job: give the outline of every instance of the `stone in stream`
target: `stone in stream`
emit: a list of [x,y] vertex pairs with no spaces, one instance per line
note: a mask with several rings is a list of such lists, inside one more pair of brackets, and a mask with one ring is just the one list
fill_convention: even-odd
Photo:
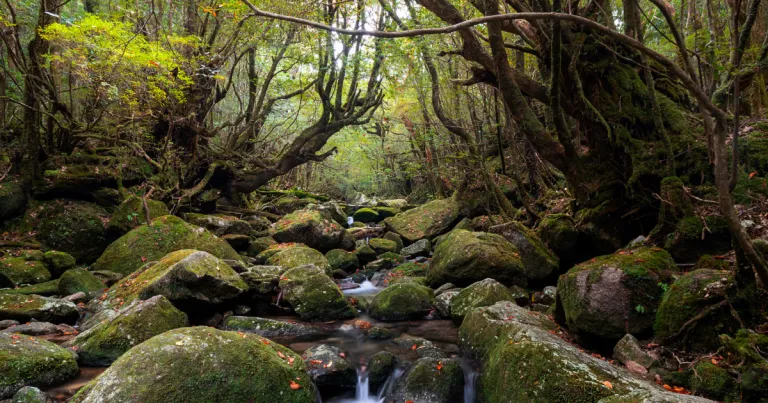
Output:
[[431,358],[425,357],[419,359],[410,366],[406,371],[395,383],[392,394],[388,399],[399,402],[408,401],[427,403],[449,403],[463,400],[464,388],[464,375],[459,360],[447,358]]
[[488,232],[501,235],[517,248],[524,266],[526,275],[529,282],[539,282],[556,278],[559,267],[559,259],[534,232],[518,222],[513,221],[503,224],[490,227]]
[[347,234],[346,230],[339,224],[319,211],[313,210],[300,210],[285,216],[274,224],[271,231],[271,235],[276,241],[281,243],[294,242],[302,243],[311,248],[326,251],[341,247]]
[[9,258],[4,256],[0,260],[0,288],[14,288],[26,284],[36,284],[49,281],[52,277],[45,262],[39,261],[29,261],[22,257]]
[[427,315],[433,308],[434,298],[433,291],[429,288],[419,284],[405,282],[392,285],[380,292],[375,296],[370,308],[370,315],[376,319],[388,321],[393,321],[415,319],[420,319]]
[[49,322],[43,322],[33,321],[28,323],[11,326],[1,332],[22,334],[32,336],[38,336],[54,334],[60,334],[69,331],[74,333],[75,328],[65,325],[60,326]]
[[257,293],[263,295],[268,295],[277,294],[280,277],[287,269],[286,269],[281,266],[272,266],[259,265],[249,267],[243,272],[239,274],[248,286],[251,293]]
[[448,354],[441,350],[432,342],[426,339],[419,337],[401,337],[391,340],[393,344],[405,350],[415,351],[420,358],[448,358]]
[[227,316],[220,327],[224,330],[238,331],[256,334],[266,338],[293,336],[298,337],[315,336],[329,333],[322,328],[315,326],[266,318],[257,317],[235,316]]
[[442,292],[436,296],[435,301],[435,308],[440,317],[447,318],[451,318],[451,301],[460,293],[461,289],[451,289]]
[[326,275],[324,271],[313,265],[306,265],[286,271],[281,277],[279,284],[283,297],[303,320],[310,321],[326,321],[351,318],[356,315],[356,311],[350,304],[331,278]]
[[462,290],[450,300],[450,313],[451,317],[455,323],[460,324],[463,320],[465,315],[474,308],[488,306],[492,305],[500,301],[512,301],[513,297],[509,290],[502,284],[490,278],[472,284]]
[[262,402],[317,403],[318,394],[306,371],[306,366],[300,357],[289,349],[267,339],[251,334],[223,331],[207,327],[189,327],[168,331],[152,338],[134,347],[123,355],[98,377],[82,388],[72,399],[72,403],[184,402],[193,403],[224,402]]
[[432,238],[445,232],[458,220],[459,214],[459,203],[453,198],[446,198],[448,199],[435,200],[415,208],[385,219],[384,222],[388,230],[396,233],[402,237],[407,242],[411,243],[424,238]]
[[2,293],[10,294],[25,295],[53,296],[60,295],[58,288],[59,280],[57,279],[40,283],[24,286],[18,288],[2,290]]
[[364,265],[374,261],[377,259],[377,254],[372,248],[367,245],[363,245],[355,250],[354,253],[358,259],[361,265]]
[[435,295],[438,296],[444,292],[450,290],[456,289],[457,288],[454,284],[450,283],[446,283],[435,289]]
[[54,401],[38,388],[29,386],[25,386],[17,391],[9,402],[10,403],[49,403]]
[[0,293],[0,320],[10,319],[25,322],[36,320],[44,322],[63,323],[75,323],[79,317],[76,305],[70,302],[64,301],[58,299],[33,295],[17,295]]
[[407,258],[428,257],[432,250],[432,245],[428,239],[421,239],[416,241],[410,245],[405,247],[400,250],[400,254]]
[[379,214],[374,210],[370,208],[361,208],[355,212],[352,216],[355,222],[372,223],[376,223],[380,221]]
[[0,330],[4,330],[13,326],[16,326],[20,324],[19,321],[6,319],[7,320],[0,320]]
[[301,245],[300,246],[288,247],[278,251],[266,259],[266,265],[279,266],[286,270],[308,265],[314,265],[327,273],[331,273],[331,267],[325,256],[317,250]]
[[381,237],[384,239],[390,240],[394,242],[395,242],[396,246],[394,252],[397,253],[401,252],[404,246],[402,239],[400,236],[393,232],[387,232]]
[[46,263],[49,270],[54,278],[58,278],[66,271],[74,267],[76,263],[76,259],[71,255],[65,252],[51,250],[45,252],[43,256],[43,261]]
[[397,246],[396,242],[387,239],[379,238],[371,238],[368,242],[368,246],[371,248],[379,255],[389,252],[396,252]]
[[347,354],[336,347],[322,344],[311,347],[304,352],[302,356],[312,381],[321,389],[327,388],[332,389],[355,389],[357,382],[357,376],[355,366],[346,358]]
[[378,395],[380,389],[386,382],[393,373],[397,364],[397,360],[394,354],[388,351],[380,351],[372,356],[369,360],[367,366],[368,370],[369,390],[372,395]]
[[9,398],[24,386],[48,387],[68,380],[77,376],[79,370],[74,353],[55,344],[41,339],[22,335],[2,332],[0,336],[0,384],[0,399]]
[[187,213],[185,216],[185,220],[191,224],[205,228],[216,236],[220,236],[232,234],[244,235],[248,235],[252,229],[249,223],[236,217],[227,215],[211,215],[192,213]]
[[58,284],[58,291],[60,295],[71,295],[80,292],[85,293],[88,299],[98,296],[107,288],[103,282],[92,273],[84,269],[76,268],[78,269],[71,269],[63,273]]
[[324,254],[327,260],[332,269],[339,269],[351,274],[360,267],[360,263],[356,254],[342,249],[334,249]]

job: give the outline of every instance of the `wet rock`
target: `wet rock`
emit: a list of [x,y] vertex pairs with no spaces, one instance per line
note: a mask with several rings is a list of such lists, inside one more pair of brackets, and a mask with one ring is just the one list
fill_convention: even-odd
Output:
[[374,318],[387,321],[391,321],[415,319],[420,319],[427,315],[433,306],[434,298],[433,291],[427,287],[413,283],[398,283],[388,287],[376,295],[371,305],[370,314]]
[[236,217],[227,215],[210,215],[191,213],[187,213],[185,216],[186,221],[190,223],[204,228],[217,236],[222,236],[231,234],[248,235],[251,231],[251,227],[249,223]]
[[531,282],[544,281],[556,277],[559,267],[559,259],[534,232],[518,222],[511,222],[490,227],[488,232],[501,235],[508,241],[516,247],[520,255],[520,258],[525,268],[527,279]]
[[395,383],[392,395],[393,401],[409,401],[429,403],[447,403],[457,401],[459,396],[463,396],[464,390],[464,378],[463,371],[458,360],[452,359],[421,358],[410,366],[402,376]]
[[306,372],[306,367],[300,357],[287,348],[255,335],[223,331],[205,327],[191,327],[172,330],[152,338],[134,347],[121,357],[101,375],[81,389],[72,399],[72,403],[94,403],[107,401],[115,403],[159,401],[198,402],[272,402],[315,403],[319,397]]
[[426,239],[420,239],[408,246],[403,248],[400,252],[400,254],[408,258],[424,257],[428,257],[431,252],[432,248],[430,241]]
[[104,270],[112,271],[124,275],[128,275],[139,269],[147,262],[158,261],[169,253],[184,249],[192,249],[207,252],[216,257],[223,259],[242,260],[236,251],[226,242],[216,237],[205,229],[187,223],[177,217],[168,215],[154,219],[150,225],[142,225],[130,231],[111,244],[91,267],[93,271]]
[[397,248],[396,242],[390,240],[379,238],[371,238],[368,243],[368,246],[374,250],[378,256],[379,255],[389,252],[395,252]]
[[529,292],[524,288],[519,286],[513,285],[508,288],[512,296],[513,300],[517,305],[522,306],[526,306],[531,303]]
[[380,221],[390,217],[393,217],[402,212],[401,210],[396,208],[383,206],[380,206],[371,208],[378,214],[378,221]]
[[7,320],[0,320],[0,330],[4,330],[10,327],[15,326],[20,324],[18,321],[14,320],[10,320],[6,319]]
[[21,185],[15,182],[5,181],[7,182],[0,183],[0,223],[24,214],[27,203],[27,199],[24,191]]
[[394,241],[396,246],[394,251],[392,252],[399,253],[403,249],[404,245],[401,237],[393,232],[387,232],[381,237],[384,239]]
[[326,321],[351,318],[355,316],[356,312],[336,285],[322,270],[313,265],[307,265],[286,271],[281,277],[279,284],[283,297],[303,320],[310,321]]
[[[108,236],[112,239],[116,239],[142,224],[146,224],[146,212],[143,205],[143,199],[135,196],[131,196],[120,204],[112,214],[107,227]],[[146,202],[148,208],[150,220],[170,214],[168,207],[164,203],[155,200],[147,199]]]
[[0,333],[0,383],[0,399],[11,397],[24,386],[48,387],[76,377],[79,371],[74,354],[68,350],[46,341],[32,337],[22,336],[16,334]]
[[572,217],[566,214],[551,214],[544,217],[539,224],[537,231],[539,238],[562,260],[568,265],[576,261],[583,254],[576,250],[578,245],[579,236],[579,232]]
[[59,294],[58,289],[59,280],[58,279],[49,281],[32,285],[23,286],[18,288],[11,289],[7,289],[2,291],[3,293],[19,295],[28,295],[51,296],[55,296]]
[[311,248],[326,251],[341,247],[346,233],[345,229],[340,225],[322,213],[317,211],[305,210],[300,210],[287,215],[273,225],[272,232],[272,236],[278,243],[295,242],[302,243]]
[[414,242],[420,239],[427,238],[432,238],[445,232],[457,221],[459,212],[459,204],[452,198],[432,201],[416,208],[409,210],[392,217],[385,219],[384,222],[389,230],[398,234],[407,242]]
[[324,254],[331,268],[342,270],[348,273],[352,273],[360,267],[357,255],[353,252],[349,252],[342,249],[334,249]]
[[367,264],[376,260],[378,255],[372,248],[367,245],[363,245],[355,250],[354,253],[357,257],[361,265]]
[[370,223],[376,223],[380,221],[379,214],[374,210],[370,208],[361,208],[355,212],[352,216],[355,222]]
[[280,266],[265,266],[260,265],[247,268],[246,270],[238,275],[246,282],[251,292],[255,292],[259,294],[266,295],[276,294],[278,289],[278,285],[281,275],[287,270]]
[[408,207],[408,203],[406,199],[388,199],[386,200],[382,200],[378,202],[379,206],[382,206],[394,208],[402,210],[406,209]]
[[506,285],[525,285],[527,281],[527,276],[518,252],[514,245],[499,235],[480,232],[471,232],[463,230],[454,230],[447,235],[444,241],[436,247],[430,267],[430,271],[427,279],[430,286],[436,287],[448,282],[461,286],[467,286],[477,281],[492,278]]
[[346,357],[346,353],[336,347],[323,344],[313,346],[306,350],[303,355],[304,362],[308,369],[308,372],[313,382],[322,389],[326,387],[331,388],[354,389],[357,382],[356,370],[354,366]]
[[268,249],[270,246],[277,245],[277,243],[272,237],[266,236],[268,237],[260,237],[252,240],[250,244],[246,253],[248,257],[249,256],[254,257],[258,255],[262,252]]
[[280,250],[266,260],[266,265],[279,266],[287,270],[308,265],[313,265],[330,274],[331,267],[325,256],[317,250],[303,246],[291,247]]
[[2,331],[4,332],[11,333],[15,333],[33,336],[38,336],[63,333],[63,329],[53,323],[33,321],[23,324],[14,325]]
[[43,322],[66,323],[73,323],[77,320],[79,316],[76,305],[72,303],[53,298],[37,296],[38,295],[16,295],[0,293],[0,320],[10,319],[22,322],[27,322],[34,319]]
[[440,317],[445,318],[451,318],[451,301],[460,293],[461,289],[454,289],[450,290],[446,290],[435,297],[435,308]]
[[71,255],[65,252],[50,250],[52,251],[46,251],[43,256],[43,260],[47,265],[48,269],[54,278],[58,278],[66,271],[74,267],[76,263],[76,259]]
[[68,253],[81,262],[87,263],[96,260],[109,244],[106,231],[106,222],[108,222],[109,215],[105,209],[95,204],[80,201],[66,200],[67,201],[57,200],[43,203],[43,209],[38,215],[40,222],[38,229],[37,239],[48,248]]
[[401,337],[393,340],[393,344],[405,350],[415,351],[420,358],[426,357],[431,358],[448,358],[447,354],[441,350],[432,342],[423,338],[417,337]]
[[86,294],[85,292],[77,292],[75,293],[62,298],[62,300],[75,303],[83,302],[84,303],[89,301],[90,299]]
[[513,296],[505,286],[498,282],[490,278],[472,284],[462,290],[454,297],[450,301],[450,313],[452,318],[455,323],[460,324],[463,320],[465,315],[474,308],[489,306],[501,301],[513,301]]
[[269,338],[290,336],[297,337],[303,337],[323,334],[326,333],[318,327],[266,318],[239,316],[227,316],[220,327],[224,330],[238,331],[256,334],[260,336]]
[[85,293],[87,298],[93,298],[99,295],[107,288],[102,281],[90,272],[84,269],[70,269],[63,274],[59,280],[58,287],[58,291],[60,295],[69,295],[81,292]]
[[28,284],[36,284],[49,281],[52,277],[44,262],[36,261],[28,261],[22,257],[2,257],[0,260],[0,288],[13,288]]
[[380,351],[371,357],[368,362],[368,370],[369,390],[372,395],[377,395],[395,369],[397,362],[396,358],[393,353],[386,351]]
[[95,270],[90,272],[95,276],[107,286],[111,286],[123,278],[125,275],[118,273],[106,270]]
[[457,288],[454,284],[450,283],[446,283],[435,289],[435,295],[438,296],[444,292],[450,290]]
[[656,359],[655,359],[643,349],[638,340],[630,334],[626,334],[614,347],[613,352],[613,358],[625,364],[632,362],[640,365],[646,369],[651,368],[656,363]]
[[53,401],[43,392],[38,388],[29,386],[25,386],[18,390],[10,401],[10,403],[49,403]]
[[138,300],[133,302],[110,319],[100,323],[78,335],[65,345],[72,347],[76,347],[79,357],[78,361],[87,366],[108,366],[132,347],[166,331],[182,327],[188,326],[188,320],[187,315],[174,307],[166,297],[158,295],[146,300]]

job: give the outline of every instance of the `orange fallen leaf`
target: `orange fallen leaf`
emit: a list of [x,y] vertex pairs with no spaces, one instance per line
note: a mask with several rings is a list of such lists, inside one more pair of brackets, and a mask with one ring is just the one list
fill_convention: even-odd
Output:
[[606,381],[604,381],[603,384],[605,386],[609,389],[612,389],[613,387],[611,383],[612,382]]
[[279,357],[284,359],[286,357],[282,352],[278,351],[277,354]]
[[411,348],[411,350],[415,351],[418,347],[417,344],[413,344]]
[[301,388],[301,385],[291,380],[290,383],[290,388],[293,390],[297,390]]
[[754,177],[758,174],[757,171],[754,171],[749,174],[749,178],[752,179]]
[[442,370],[443,367],[442,362],[439,361],[436,367],[436,368],[438,371]]
[[663,386],[664,389],[671,391],[673,389],[669,386],[671,385],[665,384]]

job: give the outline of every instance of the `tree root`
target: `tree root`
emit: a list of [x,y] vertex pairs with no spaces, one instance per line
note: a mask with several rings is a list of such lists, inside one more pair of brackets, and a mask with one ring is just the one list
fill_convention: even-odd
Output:
[[698,314],[683,324],[683,325],[677,332],[672,335],[665,338],[665,341],[669,341],[677,338],[685,332],[686,334],[686,340],[687,338],[688,328],[694,326],[697,322],[701,320],[713,312],[722,307],[729,304],[728,299],[724,299],[716,304],[711,305],[704,309]]
[[198,184],[186,191],[183,195],[179,197],[172,211],[176,211],[179,205],[189,202],[196,195],[202,191],[207,185],[211,179],[218,165],[217,163],[210,164],[206,173],[202,179]]

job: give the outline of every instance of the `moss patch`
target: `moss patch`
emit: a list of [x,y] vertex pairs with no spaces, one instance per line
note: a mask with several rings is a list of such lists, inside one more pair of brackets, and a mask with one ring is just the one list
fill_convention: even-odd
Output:
[[39,387],[47,387],[76,377],[79,372],[73,353],[63,348],[44,340],[17,334],[0,333],[0,389],[0,398],[6,398],[10,397],[23,386],[28,385]]

